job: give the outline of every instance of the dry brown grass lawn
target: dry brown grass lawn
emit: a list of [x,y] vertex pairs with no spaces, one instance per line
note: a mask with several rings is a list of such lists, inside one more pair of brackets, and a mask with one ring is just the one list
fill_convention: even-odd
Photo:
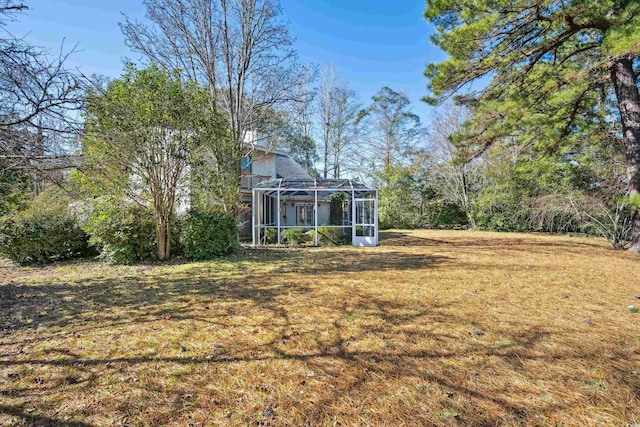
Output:
[[205,263],[116,267],[88,261],[34,269],[0,268],[0,425],[137,426],[263,425],[282,426],[341,426],[504,425],[623,426],[640,422],[640,314],[630,313],[629,304],[640,306],[640,256],[610,250],[605,243],[594,239],[495,233],[419,231],[386,233],[380,247],[249,250],[226,260]]

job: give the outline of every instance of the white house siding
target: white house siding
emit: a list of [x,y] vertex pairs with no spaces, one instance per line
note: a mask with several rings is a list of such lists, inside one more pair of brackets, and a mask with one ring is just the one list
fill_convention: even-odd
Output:
[[[297,226],[296,219],[296,205],[302,204],[309,205],[313,205],[313,198],[308,201],[296,201],[282,202],[281,213],[283,216],[281,219],[281,226]],[[329,223],[330,204],[327,202],[318,202],[318,225],[321,226]]]
[[261,153],[259,154],[254,154],[254,159],[252,160],[251,171],[253,175],[266,176],[274,178],[276,177],[275,159],[275,155],[270,153],[263,154]]
[[330,203],[324,202],[320,203],[319,201],[318,212],[318,221],[319,225],[327,224],[329,223],[330,213]]
[[190,180],[191,174],[191,170],[190,166],[186,166],[186,167],[182,173],[179,182],[177,190],[176,206],[175,208],[177,216],[183,216],[189,211],[191,207]]
[[[179,178],[175,189],[176,193],[176,197],[174,207],[174,213],[179,217],[183,216],[191,209],[191,194],[190,190],[191,184],[191,169],[188,164],[183,170]],[[130,174],[130,189],[135,192],[138,200],[141,199],[146,187],[143,178],[138,174]],[[134,199],[128,197],[126,201],[133,203]],[[152,207],[153,201],[149,201],[148,207]]]
[[296,226],[296,208],[294,204],[290,202],[288,203],[283,203],[283,209],[280,211],[284,214],[281,220],[282,224],[288,226]]

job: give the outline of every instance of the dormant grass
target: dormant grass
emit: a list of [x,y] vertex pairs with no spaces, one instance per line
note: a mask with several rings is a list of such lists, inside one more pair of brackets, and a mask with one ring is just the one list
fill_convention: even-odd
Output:
[[90,260],[30,269],[0,265],[0,425],[133,426],[201,426],[210,425],[331,426],[519,425],[620,426],[640,423],[640,314],[630,312],[629,305],[640,306],[640,257],[611,249],[598,239],[537,235],[433,231],[385,232],[379,248],[248,249],[221,261],[117,267]]

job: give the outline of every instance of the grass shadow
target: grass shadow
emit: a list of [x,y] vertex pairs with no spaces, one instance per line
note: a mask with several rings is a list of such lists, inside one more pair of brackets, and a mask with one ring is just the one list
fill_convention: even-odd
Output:
[[[452,256],[435,256],[431,247],[467,248],[477,257],[476,246],[449,246],[456,242],[428,234],[408,235],[394,232],[386,235],[380,248],[335,248],[247,250],[224,260],[203,263],[103,268],[90,263],[79,263],[78,278],[52,270],[36,278],[15,276],[0,286],[0,390],[3,400],[0,412],[27,425],[65,425],[65,419],[82,421],[76,426],[113,424],[115,419],[134,425],[339,425],[551,425],[558,424],[585,425],[600,417],[612,426],[633,418],[640,383],[630,372],[638,363],[637,341],[617,315],[593,326],[569,323],[574,312],[555,311],[553,306],[566,302],[581,306],[576,289],[569,301],[558,296],[565,291],[555,283],[537,288],[530,305],[511,293],[508,275],[518,273],[542,281],[544,268],[534,268],[521,262],[535,256],[538,263],[548,255],[537,248],[529,253],[520,252],[518,240],[514,241],[514,267],[498,264],[493,253],[468,263]],[[467,273],[483,274],[483,269],[495,271],[488,286]],[[598,287],[602,300],[611,305],[611,297]],[[614,335],[607,329],[617,322],[622,325]],[[264,415],[270,406],[276,415]]]

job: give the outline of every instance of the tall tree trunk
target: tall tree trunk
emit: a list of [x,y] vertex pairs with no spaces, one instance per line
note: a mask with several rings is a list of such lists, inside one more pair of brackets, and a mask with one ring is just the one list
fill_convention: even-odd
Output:
[[461,177],[463,204],[466,215],[468,220],[469,226],[474,231],[477,227],[474,214],[472,211],[469,194],[468,187],[468,181],[466,172],[463,165],[461,172]]
[[623,140],[627,166],[628,190],[629,197],[633,199],[634,204],[633,219],[633,231],[632,244],[629,250],[635,252],[640,252],[640,209],[638,205],[640,194],[640,97],[631,59],[623,58],[615,61],[612,67],[611,76],[615,88],[623,129]]
[[170,240],[171,236],[170,232],[171,224],[170,218],[168,218],[161,212],[156,211],[155,222],[157,250],[157,253],[159,260],[166,260],[170,258]]
[[171,220],[167,217],[165,224],[165,260],[170,258],[171,254]]
[[166,238],[162,224],[156,224],[156,234],[157,250],[158,260],[166,260],[166,249],[165,245],[166,241]]

